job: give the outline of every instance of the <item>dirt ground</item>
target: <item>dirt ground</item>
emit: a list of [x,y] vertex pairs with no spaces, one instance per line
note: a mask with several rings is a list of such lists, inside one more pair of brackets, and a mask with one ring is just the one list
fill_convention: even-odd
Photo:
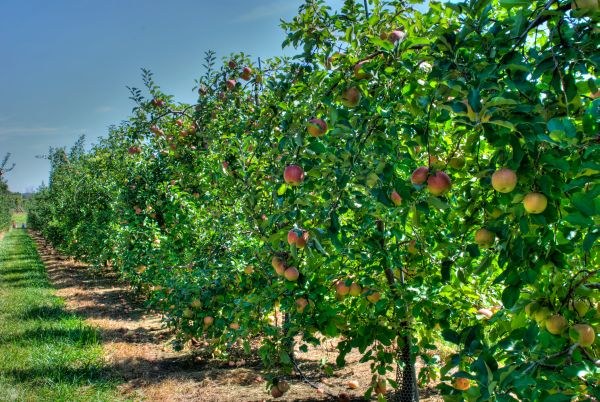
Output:
[[[226,361],[214,360],[188,348],[180,352],[174,351],[171,346],[172,333],[162,327],[159,314],[149,313],[144,309],[143,304],[127,286],[120,281],[115,273],[107,270],[101,272],[84,264],[60,255],[39,236],[31,233],[37,245],[41,257],[47,268],[50,280],[57,290],[57,295],[65,300],[67,309],[84,317],[88,323],[99,329],[107,362],[112,375],[122,381],[120,390],[125,398],[142,401],[262,401],[273,400],[267,391],[265,377],[258,359],[241,359]],[[347,356],[347,366],[326,377],[320,368],[323,360],[333,363],[336,357],[335,345],[332,341],[303,353],[297,350],[296,357],[300,368],[319,390],[303,382],[299,375],[286,377],[292,388],[279,401],[356,400],[363,400],[362,395],[369,384],[371,378],[370,365],[358,362],[360,356],[356,351]],[[420,390],[422,401],[442,401],[433,388]],[[350,380],[358,380],[359,387],[353,391],[346,386]],[[335,397],[345,393],[349,399]]]

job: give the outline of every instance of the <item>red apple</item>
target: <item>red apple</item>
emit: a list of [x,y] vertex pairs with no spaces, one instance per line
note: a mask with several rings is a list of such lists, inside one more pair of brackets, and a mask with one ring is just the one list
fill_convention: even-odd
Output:
[[203,319],[204,326],[207,327],[212,325],[214,321],[214,318],[210,316],[205,316]]
[[595,340],[595,334],[594,330],[590,325],[584,324],[576,324],[572,326],[570,332],[570,336],[572,341],[577,343],[583,347],[588,347],[592,345]]
[[430,192],[434,195],[441,195],[445,193],[450,189],[451,185],[451,181],[448,175],[442,171],[438,171],[434,174],[429,176],[427,180],[427,187]]
[[477,311],[477,314],[484,316],[486,319],[490,319],[493,315],[493,313],[490,309],[484,308],[482,308]]
[[228,90],[233,90],[235,87],[237,83],[236,80],[232,79],[230,79],[226,81],[226,86]]
[[428,167],[422,166],[414,170],[411,176],[411,183],[415,185],[422,185],[427,179],[427,178],[429,171]]
[[251,78],[252,73],[252,69],[248,67],[244,67],[242,72],[240,76],[243,79],[247,81]]
[[336,293],[341,296],[345,296],[349,294],[350,290],[350,287],[346,285],[345,280],[338,280],[336,283]]
[[524,208],[527,213],[534,214],[540,214],[546,209],[547,205],[547,199],[545,195],[537,192],[528,193],[524,198],[523,201]]
[[300,166],[292,164],[287,166],[284,171],[284,181],[289,184],[296,186],[300,185],[303,181],[305,177],[304,170]]
[[297,299],[296,298],[295,304],[296,302],[296,308],[297,312],[302,313],[305,309],[308,304],[307,298],[301,297]]
[[552,334],[557,335],[561,334],[564,329],[566,328],[568,324],[566,319],[562,315],[556,314],[547,318],[546,323],[545,321],[546,329]]
[[291,281],[297,281],[299,277],[299,272],[297,268],[293,267],[288,267],[284,272],[284,276],[286,280]]
[[410,240],[408,244],[407,250],[409,254],[415,255],[419,252],[417,247],[416,246],[416,240]]
[[156,107],[160,107],[164,106],[165,103],[164,100],[163,100],[159,98],[154,98],[151,103],[152,103],[152,105]]
[[231,69],[235,69],[237,67],[237,63],[233,60],[230,60],[228,63],[228,67]]
[[399,30],[395,30],[388,34],[388,41],[394,44],[398,43],[396,42],[401,42],[405,39],[406,35],[404,31]]
[[286,267],[285,264],[284,260],[276,256],[275,255],[272,259],[272,265],[278,275],[283,275]]
[[328,127],[325,121],[321,119],[317,118],[313,118],[308,121],[307,130],[311,136],[315,137],[319,137],[323,135],[327,132],[328,128]]
[[353,108],[357,106],[360,102],[361,98],[361,94],[359,90],[355,87],[350,87],[343,92],[342,97],[342,104],[348,108]]
[[453,387],[458,390],[463,391],[467,391],[470,387],[470,380],[466,378],[458,377],[453,380]]
[[299,248],[303,248],[306,246],[309,236],[308,232],[303,230],[297,229],[292,229],[288,232],[287,239],[289,245],[295,245]]
[[138,146],[132,146],[128,148],[128,153],[131,154],[139,154],[141,152],[141,148]]
[[353,282],[350,286],[349,293],[351,296],[355,297],[359,296],[362,292],[362,287],[357,283]]
[[401,205],[402,201],[402,197],[398,194],[396,190],[393,190],[390,196],[391,199],[394,204],[394,205],[398,206]]
[[517,178],[516,173],[512,170],[507,168],[503,168],[496,171],[492,174],[491,181],[492,187],[497,191],[503,193],[508,193],[513,191],[516,186],[517,182]]

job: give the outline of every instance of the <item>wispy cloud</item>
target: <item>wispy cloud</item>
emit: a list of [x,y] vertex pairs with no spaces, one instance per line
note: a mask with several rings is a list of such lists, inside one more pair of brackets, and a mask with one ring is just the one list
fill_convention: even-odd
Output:
[[99,113],[105,113],[113,110],[114,109],[110,106],[105,105],[103,106],[99,106],[94,109],[94,112]]
[[277,1],[266,5],[257,6],[248,10],[247,12],[240,15],[233,19],[232,21],[236,23],[245,22],[251,22],[274,16],[280,16],[284,12],[288,10],[297,6],[294,2],[286,1]]
[[34,135],[38,134],[55,133],[60,129],[57,127],[45,127],[41,126],[29,127],[24,126],[8,127],[0,127],[0,135],[20,134],[23,135]]

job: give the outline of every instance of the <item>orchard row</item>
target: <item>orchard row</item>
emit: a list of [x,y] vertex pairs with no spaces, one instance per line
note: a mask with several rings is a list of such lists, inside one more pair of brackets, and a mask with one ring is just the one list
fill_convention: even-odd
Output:
[[[598,256],[600,100],[598,96],[597,13],[593,6],[562,2],[475,1],[461,4],[431,2],[426,12],[415,11],[402,2],[346,2],[340,10],[331,10],[323,1],[311,0],[302,5],[294,20],[283,24],[287,44],[301,52],[295,57],[253,62],[244,54],[234,55],[219,66],[212,52],[207,52],[204,73],[197,82],[198,103],[183,105],[161,91],[147,70],[143,75],[146,92],[132,88],[133,115],[87,152],[80,141],[70,150],[52,149],[50,186],[39,191],[30,212],[30,223],[61,249],[87,261],[112,266],[147,296],[150,307],[164,314],[165,323],[178,332],[177,347],[191,339],[205,339],[215,355],[226,356],[231,345],[241,341],[249,352],[251,339],[260,339],[259,353],[265,365],[294,368],[293,348],[305,349],[328,338],[338,338],[338,366],[354,348],[372,363],[373,381],[363,392],[383,395],[390,385],[406,400],[417,400],[417,385],[435,380],[448,400],[546,400],[598,397],[599,260]],[[288,392],[288,382],[274,378],[270,391],[276,397]]]

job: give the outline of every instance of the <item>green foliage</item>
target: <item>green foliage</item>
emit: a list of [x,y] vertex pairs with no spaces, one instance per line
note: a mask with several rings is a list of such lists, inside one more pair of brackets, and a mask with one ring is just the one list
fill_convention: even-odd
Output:
[[[394,346],[408,340],[426,365],[420,380],[443,379],[440,389],[449,400],[558,400],[597,396],[599,342],[584,348],[570,339],[568,329],[551,335],[544,323],[548,315],[561,314],[570,326],[583,322],[599,329],[598,299],[599,143],[600,100],[597,96],[598,44],[597,15],[584,16],[565,2],[478,1],[446,4],[431,2],[427,12],[414,11],[402,3],[371,1],[368,19],[362,5],[349,0],[335,12],[322,1],[312,0],[302,6],[293,21],[284,24],[287,43],[299,50],[298,56],[254,64],[242,53],[217,69],[213,53],[207,53],[206,73],[198,81],[199,100],[195,105],[180,104],[159,90],[148,70],[142,73],[149,100],[140,89],[130,88],[134,115],[86,154],[79,143],[71,152],[51,150],[52,173],[49,187],[40,191],[30,211],[30,222],[62,249],[93,262],[113,265],[146,294],[152,307],[161,311],[182,340],[203,335],[214,339],[217,351],[238,338],[262,336],[261,356],[266,363],[290,365],[288,350],[292,337],[301,336],[301,344],[319,344],[321,336],[340,337],[338,365],[353,347],[373,363],[374,378],[389,375],[399,358]],[[452,189],[440,194],[410,180],[419,165],[449,174]],[[490,183],[492,173],[505,166],[516,172],[519,182],[511,193],[495,192]],[[539,214],[527,214],[522,201],[530,191],[545,195],[548,207]],[[299,281],[286,281],[270,267],[273,256],[300,270]],[[283,169],[292,163],[301,166],[307,176],[298,187],[283,183]],[[330,130],[321,137],[310,136],[305,128],[311,116],[325,120]],[[483,226],[496,236],[491,247],[479,248],[472,237]],[[306,247],[288,246],[289,230],[309,234]],[[335,294],[338,281],[361,286],[357,296]],[[442,340],[453,344],[454,352],[444,361],[433,351]],[[454,378],[471,378],[470,389],[462,392],[446,384]],[[279,310],[288,316],[285,326],[272,326],[268,318]],[[355,88],[361,95],[355,104],[343,98],[348,88]],[[406,37],[393,43],[388,40],[391,30],[401,30]],[[243,65],[254,71],[249,80],[239,79]],[[301,313],[296,307],[300,298],[309,302]],[[393,190],[403,199],[398,206],[391,198]],[[353,66],[364,61],[358,78]]]

